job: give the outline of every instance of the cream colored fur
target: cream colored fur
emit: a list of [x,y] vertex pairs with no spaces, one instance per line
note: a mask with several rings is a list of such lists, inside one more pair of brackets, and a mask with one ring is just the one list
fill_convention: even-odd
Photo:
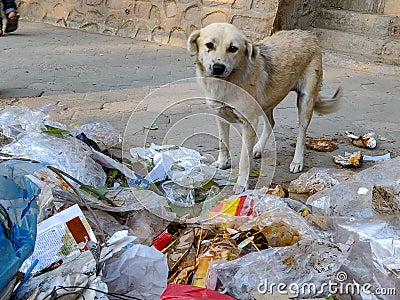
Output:
[[[187,45],[190,54],[196,57],[197,74],[211,106],[216,108],[219,115],[230,122],[240,122],[242,126],[243,141],[239,165],[239,177],[234,190],[238,193],[247,187],[252,158],[260,157],[274,125],[273,110],[293,89],[298,95],[297,103],[299,120],[299,130],[294,158],[290,165],[290,171],[294,173],[302,171],[306,131],[311,119],[314,110],[321,113],[329,113],[337,109],[337,101],[342,94],[339,88],[333,98],[321,100],[319,93],[322,81],[322,55],[315,36],[307,31],[297,30],[278,32],[258,43],[251,43],[240,30],[228,23],[214,23],[202,29],[192,32],[188,40]],[[217,117],[219,132],[219,155],[215,165],[220,168],[224,169],[229,167],[229,124]],[[235,97],[235,93],[225,85],[223,81],[227,81],[242,88],[254,98],[256,103]],[[255,144],[256,132],[260,111],[259,106],[265,113],[271,126],[265,125],[259,141]],[[215,77],[220,80],[209,80]]]

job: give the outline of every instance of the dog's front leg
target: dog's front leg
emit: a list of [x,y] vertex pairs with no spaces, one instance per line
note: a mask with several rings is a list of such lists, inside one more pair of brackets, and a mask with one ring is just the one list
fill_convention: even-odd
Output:
[[264,118],[263,129],[261,136],[259,140],[256,144],[253,149],[253,157],[255,158],[259,158],[261,157],[264,150],[269,137],[270,136],[275,123],[273,115],[273,110],[266,112],[267,119]]
[[223,119],[219,117],[217,117],[217,122],[219,134],[219,152],[217,161],[213,164],[216,167],[222,169],[226,169],[230,167],[229,156],[229,136],[230,124],[226,121]]
[[252,165],[253,147],[255,142],[256,134],[254,128],[257,128],[257,123],[258,119],[257,118],[252,122],[246,121],[242,123],[242,145],[240,158],[239,165],[239,174],[237,182],[234,188],[234,193],[238,194],[248,187],[248,183],[250,172]]

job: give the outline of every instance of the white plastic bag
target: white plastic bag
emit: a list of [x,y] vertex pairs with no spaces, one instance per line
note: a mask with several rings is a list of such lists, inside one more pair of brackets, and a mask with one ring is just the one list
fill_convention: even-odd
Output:
[[105,262],[104,275],[104,280],[108,286],[109,292],[114,293],[121,293],[127,296],[134,296],[143,299],[159,299],[167,286],[168,270],[167,260],[166,256],[154,248],[142,245],[135,245],[127,249],[123,249]]

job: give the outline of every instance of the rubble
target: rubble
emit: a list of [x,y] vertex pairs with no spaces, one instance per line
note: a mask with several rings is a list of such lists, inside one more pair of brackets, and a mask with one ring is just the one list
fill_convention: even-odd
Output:
[[[247,190],[239,195],[220,194],[222,186],[233,182],[228,173],[216,169],[196,150],[170,145],[131,149],[131,160],[123,160],[111,153],[120,146],[120,135],[110,124],[102,122],[83,125],[74,129],[50,121],[45,113],[51,106],[36,111],[15,107],[10,107],[0,111],[0,129],[5,136],[0,151],[0,248],[4,253],[0,260],[0,298],[23,299],[272,299],[282,291],[300,298],[326,297],[332,293],[331,283],[371,284],[371,288],[400,288],[399,236],[400,190],[400,159],[395,158],[356,173],[348,170],[314,168],[292,181],[288,190],[279,185],[271,185],[258,190]],[[355,299],[369,299],[367,291],[351,292],[343,293]],[[289,192],[306,194],[309,199],[304,203],[289,198]],[[135,167],[136,162],[143,167],[140,174]],[[285,287],[278,291],[278,284]]]

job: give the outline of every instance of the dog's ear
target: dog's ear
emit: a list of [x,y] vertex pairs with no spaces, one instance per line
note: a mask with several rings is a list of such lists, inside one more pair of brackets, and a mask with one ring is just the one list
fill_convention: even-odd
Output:
[[193,56],[197,54],[198,53],[198,49],[197,40],[198,39],[200,35],[200,31],[198,30],[194,30],[190,35],[187,41],[187,48],[190,54],[191,55]]
[[246,40],[245,44],[246,46],[246,55],[250,61],[254,61],[253,60],[256,56],[258,53],[258,48],[251,43],[250,41]]

